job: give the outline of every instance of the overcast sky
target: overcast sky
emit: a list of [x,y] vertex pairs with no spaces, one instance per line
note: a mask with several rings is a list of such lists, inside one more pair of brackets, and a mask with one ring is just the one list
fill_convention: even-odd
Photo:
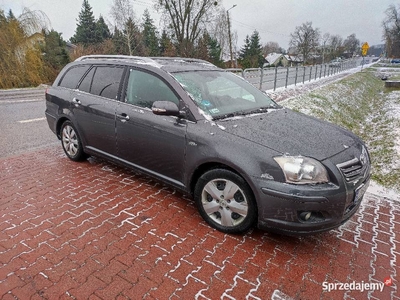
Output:
[[[290,41],[290,34],[294,32],[295,28],[306,22],[312,22],[314,28],[319,28],[322,34],[327,33],[340,35],[344,39],[354,32],[361,43],[368,42],[370,46],[382,43],[382,22],[385,17],[385,11],[392,3],[400,7],[400,0],[285,0],[223,0],[222,3],[227,10],[235,4],[238,6],[230,10],[230,14],[232,22],[232,31],[238,34],[238,47],[242,46],[246,35],[251,35],[255,29],[260,33],[261,41],[264,44],[271,41],[276,42],[282,47],[287,49]],[[7,12],[11,8],[16,16],[20,14],[24,6],[32,10],[41,10],[47,15],[54,30],[61,32],[64,39],[68,40],[75,32],[78,15],[81,9],[83,0],[0,0],[0,8]],[[96,18],[102,15],[107,21],[111,23],[110,11],[112,0],[89,0]],[[133,6],[136,12],[136,17],[141,20],[144,9],[149,9],[158,26],[160,26],[157,14],[153,11],[153,0],[132,0]]]

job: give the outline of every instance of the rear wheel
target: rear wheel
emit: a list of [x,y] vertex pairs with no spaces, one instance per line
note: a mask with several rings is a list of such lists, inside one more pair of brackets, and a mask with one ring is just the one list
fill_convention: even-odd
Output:
[[73,124],[69,121],[65,121],[61,128],[61,141],[63,149],[68,158],[74,161],[81,161],[85,159],[86,155],[83,150],[81,140]]
[[251,189],[242,177],[233,172],[223,169],[214,169],[203,174],[199,179],[196,185],[194,195],[196,204],[201,215],[209,225],[225,233],[242,233],[248,231],[255,223],[257,216],[257,207]]

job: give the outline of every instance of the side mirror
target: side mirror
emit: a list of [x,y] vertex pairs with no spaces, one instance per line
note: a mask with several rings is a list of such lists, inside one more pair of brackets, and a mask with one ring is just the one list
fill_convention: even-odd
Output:
[[182,112],[180,112],[178,107],[174,102],[168,101],[155,101],[152,106],[152,112],[157,115],[183,117],[183,116]]

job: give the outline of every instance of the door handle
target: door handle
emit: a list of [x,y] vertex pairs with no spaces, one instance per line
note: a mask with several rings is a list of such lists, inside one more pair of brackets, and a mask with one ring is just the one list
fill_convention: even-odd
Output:
[[124,113],[117,115],[117,116],[121,121],[122,122],[130,121],[128,120],[130,119],[128,115]]

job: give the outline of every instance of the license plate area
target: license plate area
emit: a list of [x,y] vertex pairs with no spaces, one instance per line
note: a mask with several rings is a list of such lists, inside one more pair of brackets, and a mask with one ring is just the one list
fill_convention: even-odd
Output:
[[362,198],[367,190],[369,186],[369,181],[367,181],[359,187],[357,189],[355,192],[354,201],[353,199],[353,204],[358,204],[358,203]]

